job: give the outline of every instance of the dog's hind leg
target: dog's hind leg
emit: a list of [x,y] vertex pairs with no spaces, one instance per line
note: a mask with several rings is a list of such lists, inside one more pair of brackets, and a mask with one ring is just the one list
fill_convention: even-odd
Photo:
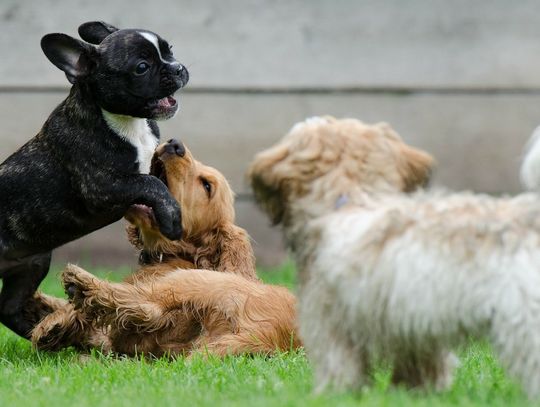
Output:
[[315,379],[316,383],[315,392],[319,393],[327,389],[335,391],[352,390],[357,390],[370,382],[369,372],[370,366],[370,362],[365,353],[352,345],[347,338],[342,338],[335,337],[327,338],[328,342],[323,339],[319,338],[322,342],[315,348],[312,346],[308,349],[310,358],[314,363]]
[[65,289],[76,309],[87,315],[100,326],[114,325],[120,329],[132,329],[136,331],[151,331],[161,329],[169,326],[172,320],[166,318],[163,308],[151,299],[151,290],[125,283],[113,283],[101,280],[75,265],[68,265],[62,274],[62,278]]
[[395,357],[392,375],[392,385],[403,385],[408,388],[433,388],[436,390],[444,390],[450,387],[453,377],[453,372],[458,363],[457,357],[451,352],[440,350],[427,351],[424,349],[416,352],[407,352],[401,349]]
[[495,351],[503,365],[511,375],[519,380],[530,399],[538,399],[540,395],[540,340],[539,336],[540,328],[540,310],[534,311],[526,309],[532,305],[530,303],[514,313],[512,318],[508,314],[504,322],[500,320],[493,324],[491,331],[491,341]]
[[40,320],[52,310],[40,302],[40,297],[33,296],[39,285],[48,273],[52,253],[48,253],[31,256],[17,260],[4,260],[0,261],[0,266],[5,266],[0,271],[3,282],[2,290],[0,294],[0,322],[22,337],[29,339],[33,328]]
[[72,346],[78,349],[87,349],[91,347],[95,347],[102,348],[105,335],[102,331],[95,328],[87,316],[83,313],[74,309],[73,305],[64,300],[64,306],[49,314],[38,323],[32,332],[31,339],[34,347],[40,350],[57,351],[67,347]]
[[300,333],[310,360],[314,363],[315,392],[319,393],[327,389],[338,391],[349,390],[355,390],[370,382],[369,371],[371,363],[367,353],[358,342],[354,343],[346,330],[342,318],[331,314],[330,309],[327,305],[333,301],[332,295],[328,292],[324,286],[319,284],[313,278],[305,289],[305,295],[300,298],[299,316],[300,320]]
[[[232,332],[236,332],[238,328],[238,308],[240,303],[245,300],[245,294],[229,291],[222,295],[213,294],[211,287],[222,293],[223,285],[209,284],[203,271],[188,270],[173,273],[150,283],[141,284],[111,283],[100,280],[76,266],[68,265],[62,276],[66,290],[77,308],[88,314],[93,315],[100,325],[113,324],[120,329],[132,329],[149,332],[170,328],[175,322],[179,313],[187,313],[200,320],[199,314],[210,308],[219,313],[227,322]],[[207,272],[211,277],[221,279],[222,273]]]

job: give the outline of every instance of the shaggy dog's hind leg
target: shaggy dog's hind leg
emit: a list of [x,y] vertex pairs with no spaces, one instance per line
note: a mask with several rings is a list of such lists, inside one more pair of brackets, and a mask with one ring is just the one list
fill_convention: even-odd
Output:
[[[318,355],[314,357],[315,363],[315,373],[316,385],[315,392],[320,393],[325,390],[341,391],[352,390],[358,390],[363,386],[369,384],[370,380],[369,374],[370,362],[364,352],[354,347],[349,343],[341,342],[341,337],[339,342],[333,341],[319,345]],[[313,357],[313,351],[309,355]],[[325,349],[320,349],[324,346]]]
[[522,305],[520,310],[513,310],[509,307],[507,314],[498,318],[491,328],[491,341],[495,351],[502,363],[508,370],[512,376],[518,378],[530,399],[537,399],[540,395],[540,342],[538,334],[540,330],[540,313],[538,309],[534,312],[527,311],[527,307],[531,307],[532,301],[531,303]]
[[450,387],[453,377],[453,372],[458,363],[458,359],[453,353],[446,351],[436,351],[430,352],[420,351],[418,352],[400,352],[394,361],[394,366],[392,376],[392,384],[397,385],[403,385],[408,388],[433,388],[436,390],[444,390]]
[[[353,341],[342,319],[331,313],[328,304],[335,302],[335,296],[316,278],[312,278],[304,288],[303,294],[300,298],[299,310],[300,334],[310,359],[313,363],[315,380],[315,392],[320,393],[326,390],[341,391],[356,390],[369,383],[371,378],[369,374],[371,363],[368,352],[360,345],[361,339]],[[360,331],[363,327],[355,327]]]

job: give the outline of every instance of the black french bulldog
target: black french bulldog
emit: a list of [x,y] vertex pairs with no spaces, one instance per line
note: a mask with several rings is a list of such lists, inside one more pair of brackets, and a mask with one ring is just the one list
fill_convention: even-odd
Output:
[[[176,113],[178,106],[172,94],[188,83],[188,73],[185,67],[175,60],[167,42],[156,34],[146,30],[118,29],[103,22],[89,22],[78,27],[82,41],[63,34],[47,34],[41,41],[42,49],[50,61],[64,72],[73,85],[68,97],[53,111],[38,134],[0,165],[0,277],[4,280],[0,297],[0,322],[27,339],[32,328],[47,313],[33,295],[49,269],[52,249],[119,220],[132,204],[141,204],[152,208],[163,235],[173,240],[181,238],[180,208],[163,183],[154,176],[148,175],[152,154],[159,141],[159,130],[154,120],[168,119]],[[40,310],[33,314],[26,309]]]

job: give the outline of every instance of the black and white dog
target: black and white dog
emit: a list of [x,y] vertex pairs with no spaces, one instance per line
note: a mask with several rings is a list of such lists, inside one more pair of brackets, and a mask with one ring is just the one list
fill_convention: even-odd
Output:
[[[73,85],[68,97],[53,111],[38,134],[0,165],[0,277],[4,280],[0,297],[0,321],[19,335],[27,338],[35,323],[48,311],[35,302],[39,300],[33,294],[48,271],[52,249],[119,220],[131,205],[137,204],[151,207],[162,234],[171,239],[179,239],[181,235],[180,207],[162,182],[148,174],[152,155],[159,139],[159,131],[155,121],[171,118],[179,107],[172,95],[188,82],[188,72],[173,56],[169,44],[156,34],[146,30],[119,29],[102,22],[89,22],[78,27],[82,41],[63,34],[47,34],[41,41],[42,49],[50,61],[64,72]],[[40,310],[33,313],[27,309]]]

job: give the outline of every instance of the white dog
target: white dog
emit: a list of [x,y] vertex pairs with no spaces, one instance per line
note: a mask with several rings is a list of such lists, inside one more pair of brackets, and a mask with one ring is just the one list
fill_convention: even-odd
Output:
[[521,180],[523,184],[527,189],[532,190],[540,191],[540,125],[534,131],[526,147],[527,152],[524,158],[521,168]]
[[[387,124],[368,125],[353,119],[340,120],[325,117],[309,119],[296,125],[278,144],[256,156],[249,173],[257,201],[275,223],[282,223],[287,243],[295,257],[300,277],[300,333],[314,368],[319,391],[329,385],[338,389],[359,387],[368,381],[370,369],[375,361],[382,358],[393,365],[392,383],[415,387],[445,388],[449,385],[456,360],[451,351],[468,337],[486,337],[508,371],[519,379],[531,398],[540,394],[540,198],[534,194],[524,194],[514,198],[495,198],[483,195],[411,192],[427,180],[433,160],[427,153],[406,145]],[[540,164],[534,176],[540,181]]]

